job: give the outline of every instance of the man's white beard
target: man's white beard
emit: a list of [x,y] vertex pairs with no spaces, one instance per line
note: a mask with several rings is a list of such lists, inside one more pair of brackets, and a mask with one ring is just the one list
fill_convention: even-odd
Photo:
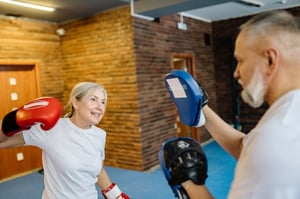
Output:
[[[261,106],[264,102],[264,98],[267,88],[267,87],[264,81],[261,73],[257,70],[256,69],[249,84],[247,87],[243,88],[241,95],[244,101],[249,105],[254,108],[257,108]],[[241,85],[243,85],[242,81],[241,83],[240,81]]]

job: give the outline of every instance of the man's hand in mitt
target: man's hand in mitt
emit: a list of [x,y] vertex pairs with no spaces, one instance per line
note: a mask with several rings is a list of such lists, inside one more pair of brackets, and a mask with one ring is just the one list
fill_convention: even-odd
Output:
[[181,70],[173,70],[165,76],[164,81],[165,81],[165,85],[169,93],[171,98],[175,105],[177,109],[180,120],[182,123],[188,126],[199,127],[205,125],[205,117],[202,112],[202,108],[208,103],[208,96],[199,83],[191,74],[185,71]]
[[189,198],[185,190],[180,184],[188,180],[194,181],[193,182],[198,185],[204,185],[207,177],[207,160],[205,155],[199,143],[195,140],[191,138],[187,137],[175,137],[167,140],[163,143],[159,153],[159,158],[161,167],[168,182],[172,190],[177,198],[182,199],[187,199]]

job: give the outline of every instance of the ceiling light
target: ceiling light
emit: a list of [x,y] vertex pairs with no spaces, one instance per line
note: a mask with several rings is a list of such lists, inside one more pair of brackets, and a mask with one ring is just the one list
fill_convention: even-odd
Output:
[[177,28],[181,30],[187,30],[187,24],[185,24],[183,20],[183,16],[180,12],[179,14],[180,18],[180,22],[177,23]]
[[18,1],[8,0],[0,0],[0,2],[7,3],[20,6],[27,7],[40,10],[51,12],[55,11],[55,8],[48,7],[39,5],[32,4]]

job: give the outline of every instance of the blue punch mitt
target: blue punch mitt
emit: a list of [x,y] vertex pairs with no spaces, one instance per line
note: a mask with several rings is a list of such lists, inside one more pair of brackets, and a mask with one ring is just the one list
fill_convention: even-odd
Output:
[[184,181],[191,180],[196,184],[201,185],[205,184],[207,176],[207,160],[205,155],[202,149],[200,144],[195,140],[191,138],[187,137],[177,137],[175,138],[171,138],[167,140],[163,143],[161,148],[159,152],[159,159],[161,168],[175,196],[180,199],[187,199],[189,198],[185,190],[181,185]]
[[170,95],[177,108],[180,120],[184,124],[188,126],[192,126],[197,127],[204,125],[205,121],[205,117],[202,114],[202,107],[207,103],[208,99],[207,95],[202,89],[199,84],[192,76],[192,75],[185,71],[181,70],[173,70],[165,76],[165,84]]

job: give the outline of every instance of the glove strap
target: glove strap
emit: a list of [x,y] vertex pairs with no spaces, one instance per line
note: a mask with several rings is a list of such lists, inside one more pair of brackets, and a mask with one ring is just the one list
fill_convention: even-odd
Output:
[[177,191],[178,197],[180,199],[190,199],[186,191],[182,186],[181,189],[180,187]]
[[117,185],[114,183],[112,183],[106,190],[102,190],[102,194],[108,199],[117,199],[122,193],[118,186],[119,185]]

